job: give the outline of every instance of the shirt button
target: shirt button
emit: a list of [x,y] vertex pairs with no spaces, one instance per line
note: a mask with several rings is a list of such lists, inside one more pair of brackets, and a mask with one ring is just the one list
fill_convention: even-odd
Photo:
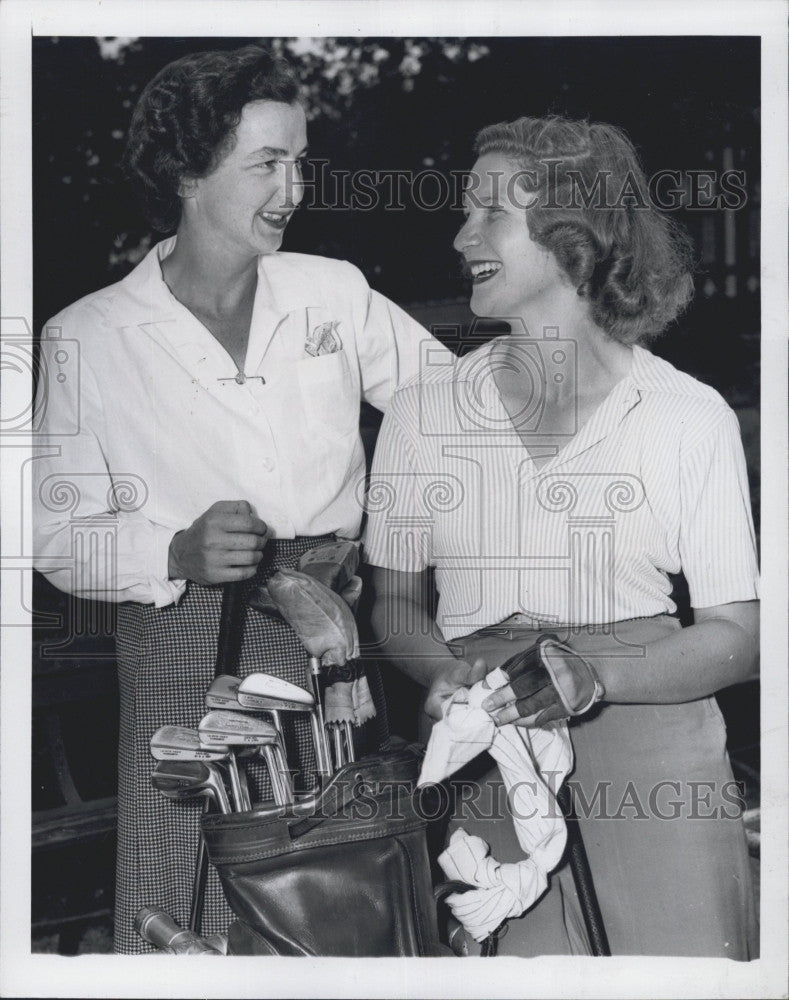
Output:
[[261,466],[264,471],[269,472],[273,471],[275,464],[273,460],[269,458],[264,458],[261,462]]

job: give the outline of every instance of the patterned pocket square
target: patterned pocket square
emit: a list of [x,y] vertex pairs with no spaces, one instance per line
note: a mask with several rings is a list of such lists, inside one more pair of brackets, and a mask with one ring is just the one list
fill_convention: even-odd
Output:
[[314,357],[335,353],[341,349],[342,343],[337,332],[338,321],[330,321],[318,324],[309,335],[305,343],[305,352]]

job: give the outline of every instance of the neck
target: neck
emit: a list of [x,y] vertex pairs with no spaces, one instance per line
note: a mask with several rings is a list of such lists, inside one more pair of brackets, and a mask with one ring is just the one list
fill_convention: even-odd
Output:
[[[551,381],[543,387],[547,399],[559,401],[569,393],[592,397],[607,391],[630,371],[632,363],[632,348],[609,337],[591,318],[587,304],[573,292],[572,296],[564,295],[537,303],[531,308],[522,311],[519,317],[522,322],[510,322],[511,332],[507,339],[513,348],[524,343],[536,345],[545,358],[550,358],[563,341],[569,345],[568,357],[574,357],[575,376],[558,383]],[[558,331],[558,338],[553,338],[554,331]]]
[[178,230],[175,248],[161,263],[162,274],[166,283],[175,297],[185,304],[196,304],[207,312],[219,315],[231,309],[253,292],[257,281],[257,256],[241,256],[203,238],[183,222]]

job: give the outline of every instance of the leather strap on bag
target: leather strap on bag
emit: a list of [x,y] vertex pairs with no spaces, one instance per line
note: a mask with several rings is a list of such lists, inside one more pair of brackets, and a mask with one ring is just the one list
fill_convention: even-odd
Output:
[[[433,894],[437,905],[445,900],[447,896],[457,893],[462,894],[472,890],[476,887],[457,880],[450,880],[434,886]],[[499,938],[505,936],[507,928],[505,920],[493,931],[487,936],[481,944],[481,957],[496,957],[498,950],[498,944]]]

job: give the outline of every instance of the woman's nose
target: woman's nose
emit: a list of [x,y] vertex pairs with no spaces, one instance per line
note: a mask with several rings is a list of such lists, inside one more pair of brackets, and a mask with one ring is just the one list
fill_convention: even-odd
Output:
[[463,253],[467,248],[478,245],[479,241],[479,237],[469,218],[458,232],[453,243],[454,249],[458,252]]
[[296,161],[281,163],[280,185],[285,205],[297,207],[304,198],[304,186],[301,165]]

